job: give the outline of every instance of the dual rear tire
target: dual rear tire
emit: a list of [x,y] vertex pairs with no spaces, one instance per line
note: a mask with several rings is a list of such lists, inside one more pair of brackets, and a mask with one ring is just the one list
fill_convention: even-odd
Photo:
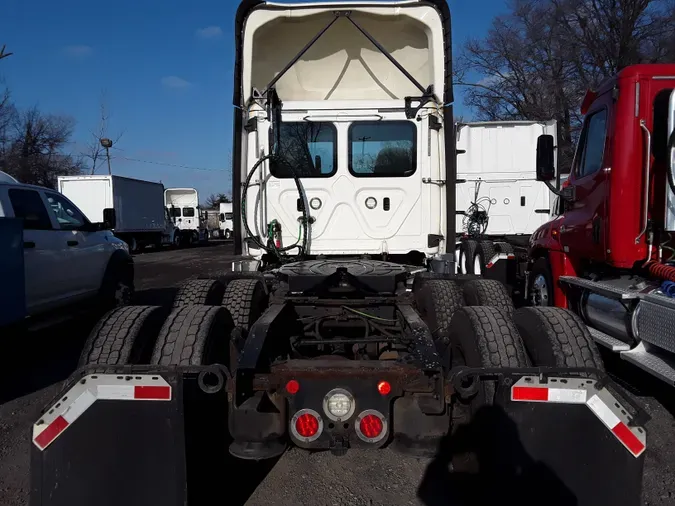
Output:
[[137,365],[141,364],[186,366],[220,364],[231,367],[230,341],[235,329],[240,329],[236,336],[245,337],[251,326],[260,316],[267,306],[267,296],[264,284],[259,278],[233,279],[227,284],[222,280],[204,279],[190,280],[180,288],[172,308],[153,306],[128,306],[109,311],[93,330],[84,346],[79,365]]
[[506,288],[499,281],[480,279],[466,282],[463,286],[452,280],[431,280],[424,282],[415,294],[417,308],[432,334],[437,351],[441,355],[445,368],[461,365],[472,367],[524,367],[535,366],[568,368],[573,367],[583,367],[603,370],[603,364],[598,350],[587,328],[578,316],[564,309],[553,307],[530,307],[515,309]]

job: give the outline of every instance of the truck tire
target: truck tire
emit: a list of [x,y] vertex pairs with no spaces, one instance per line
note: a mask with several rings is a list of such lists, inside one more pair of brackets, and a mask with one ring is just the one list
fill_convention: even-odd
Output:
[[192,279],[184,283],[179,289],[174,301],[173,307],[176,308],[188,305],[201,305],[218,306],[222,304],[225,288],[224,284],[221,281],[213,279]]
[[[457,311],[451,320],[450,329],[452,340],[450,347],[453,365],[464,365],[469,367],[516,368],[528,367],[530,362],[517,329],[510,315],[500,309],[489,307],[466,307]],[[457,400],[452,406],[452,420],[458,434],[464,427],[470,427],[481,407],[494,405],[496,388],[492,381],[479,382],[476,394],[468,400]],[[475,472],[479,465],[474,452],[464,453],[460,452],[450,458],[455,472]]]
[[428,327],[433,337],[438,352],[443,356],[450,341],[449,328],[450,322],[455,312],[465,305],[464,298],[461,287],[455,282],[451,280],[427,280],[421,286],[415,293],[415,305],[421,317]]
[[478,275],[484,275],[488,264],[495,255],[496,251],[494,245],[491,241],[482,241],[478,243],[473,261],[473,274]]
[[537,307],[546,307],[554,305],[554,288],[550,266],[547,258],[541,257],[535,261],[530,272],[529,278],[528,299],[531,305]]
[[502,241],[498,242],[493,243],[500,253],[509,254],[514,254],[514,250],[512,245],[506,242],[500,242]]
[[227,240],[231,239],[232,234],[230,230],[226,230],[224,236],[225,239]]
[[478,243],[473,240],[466,240],[461,243],[460,250],[460,257],[459,261],[460,265],[459,269],[461,274],[473,274],[473,261]]
[[78,367],[91,364],[110,365],[141,364],[147,363],[150,358],[157,335],[166,315],[166,310],[158,306],[127,306],[112,310],[105,315],[91,332],[84,346],[79,360]]
[[464,283],[463,289],[465,302],[467,306],[488,306],[497,308],[506,312],[507,314],[512,315],[515,310],[515,308],[509,292],[503,283],[496,280],[484,279],[474,279]]
[[525,307],[517,310],[514,314],[514,320],[534,366],[551,367],[588,367],[604,371],[604,366],[598,349],[586,326],[578,316],[567,310],[555,307]]
[[159,333],[151,358],[151,364],[165,366],[189,366],[217,364],[229,366],[229,336],[233,326],[231,317],[225,308],[213,306],[199,306],[193,305],[174,309],[167,318]]
[[246,334],[254,322],[259,318],[267,307],[268,297],[263,281],[257,278],[235,278],[228,282],[223,298],[222,306],[226,308],[231,315],[235,327],[242,329]]
[[[465,307],[455,312],[450,324],[451,343],[453,360],[452,365],[465,365],[469,367],[498,367],[518,368],[527,367],[531,364],[525,347],[511,316],[506,312],[500,309],[492,307]],[[495,390],[492,382],[484,382],[472,404],[472,411],[485,404],[491,404],[493,399]]]

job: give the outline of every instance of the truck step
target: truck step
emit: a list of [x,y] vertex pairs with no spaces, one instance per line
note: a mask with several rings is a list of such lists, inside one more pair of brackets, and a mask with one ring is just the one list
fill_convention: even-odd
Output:
[[590,280],[573,276],[560,276],[559,280],[564,283],[581,288],[590,290],[611,299],[622,300],[628,300],[637,299],[639,296],[638,292],[627,290],[623,288],[605,283],[592,281]]
[[633,364],[673,386],[675,386],[675,359],[647,343],[642,342],[632,350],[620,353],[621,358]]
[[626,351],[630,350],[630,345],[620,340],[606,334],[592,327],[588,327],[589,332],[597,344],[601,345],[609,349],[614,352]]
[[675,352],[675,314],[675,299],[660,295],[648,294],[642,296],[637,313],[637,325],[640,339],[645,342],[656,346],[674,354]]

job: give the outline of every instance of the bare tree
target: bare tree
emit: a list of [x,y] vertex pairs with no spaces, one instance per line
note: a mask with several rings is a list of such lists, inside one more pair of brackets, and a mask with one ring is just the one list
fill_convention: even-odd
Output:
[[[11,100],[9,89],[0,90],[0,170],[5,171],[6,159],[11,143],[11,126],[16,116],[16,110]],[[1,79],[0,84],[2,84]]]
[[63,150],[68,145],[74,126],[74,120],[68,117],[43,114],[35,107],[14,116],[12,123],[12,140],[5,159],[6,171],[24,183],[33,184],[54,188],[56,184],[56,176],[61,175],[80,174],[82,167],[81,162]]
[[[544,120],[553,118],[558,121],[559,163],[562,171],[568,170],[571,165],[576,137],[581,123],[579,105],[587,89],[592,88],[627,65],[643,62],[658,61],[675,51],[675,37],[672,27],[675,11],[673,0],[511,0],[508,14],[496,17],[486,37],[468,41],[458,62],[456,74],[457,84],[469,87],[464,102],[475,110],[479,118],[490,120]],[[478,80],[465,78],[476,74],[481,76]]]
[[0,59],[2,59],[12,55],[14,53],[8,52],[10,53],[5,52],[6,46],[7,45],[3,45],[0,49]]
[[106,150],[101,144],[101,139],[107,138],[112,140],[114,147],[123,135],[123,131],[112,137],[110,136],[109,127],[110,114],[108,109],[106,92],[102,90],[99,103],[99,124],[90,132],[91,137],[81,155],[83,159],[89,167],[90,174],[94,174],[99,167],[106,162]]

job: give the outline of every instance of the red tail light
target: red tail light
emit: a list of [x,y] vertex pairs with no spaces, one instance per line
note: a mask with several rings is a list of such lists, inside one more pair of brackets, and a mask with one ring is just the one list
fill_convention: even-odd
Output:
[[323,421],[321,417],[316,411],[309,409],[304,409],[296,412],[291,421],[290,428],[293,435],[299,440],[307,443],[314,441],[319,438],[323,430]]
[[382,432],[383,428],[383,424],[381,420],[377,416],[370,414],[372,415],[366,415],[360,422],[360,429],[364,436],[370,439],[373,439],[379,436]]
[[317,418],[310,414],[307,413],[302,415],[297,419],[295,424],[296,430],[300,436],[307,438],[311,438],[312,436],[316,435],[318,431],[319,425]]
[[380,381],[377,386],[378,391],[382,396],[388,395],[391,391],[391,386],[389,382],[385,381]]
[[293,395],[297,393],[299,391],[300,387],[299,382],[296,380],[289,380],[286,385],[286,389],[288,393]]
[[387,435],[387,420],[382,414],[375,410],[365,410],[357,417],[355,426],[358,437],[362,440],[369,443],[376,443],[382,440]]

